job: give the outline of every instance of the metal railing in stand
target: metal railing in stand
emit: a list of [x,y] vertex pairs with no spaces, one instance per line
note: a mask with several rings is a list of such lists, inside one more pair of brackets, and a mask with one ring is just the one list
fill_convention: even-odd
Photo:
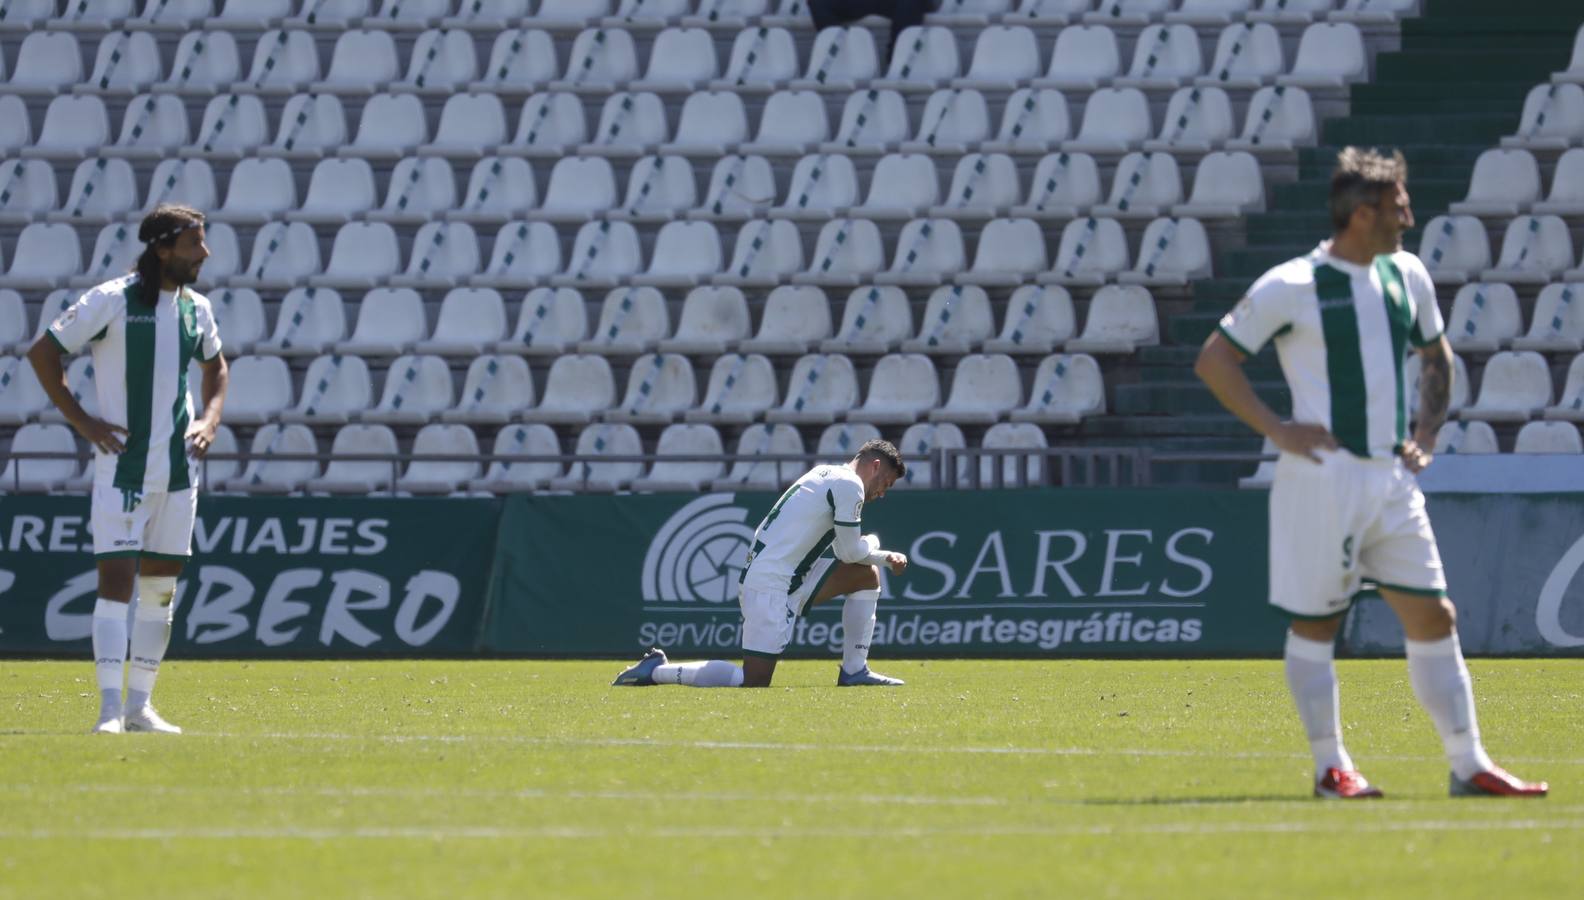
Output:
[[[1251,452],[1157,451],[1142,447],[936,448],[924,454],[902,454],[909,466],[927,463],[930,470],[928,488],[952,490],[1004,489],[1054,486],[1135,488],[1156,486],[1161,466],[1248,463],[1275,460],[1275,455]],[[719,487],[728,487],[736,464],[812,466],[819,463],[840,463],[846,459],[814,452],[745,454],[707,453],[683,454],[444,454],[324,453],[210,453],[200,462],[205,486],[211,464],[236,463],[238,471],[224,481],[229,485],[247,476],[246,465],[255,461],[320,463],[314,475],[285,486],[261,479],[256,486],[261,492],[301,490],[308,479],[322,477],[324,462],[385,462],[391,467],[388,483],[393,490],[401,480],[403,468],[414,463],[473,463],[479,466],[478,481],[488,477],[491,464],[556,464],[569,478],[577,465],[583,473],[579,483],[589,483],[589,465],[635,463],[651,467],[656,463],[720,463],[723,472],[707,481]],[[91,453],[29,451],[6,453],[0,463],[15,462],[0,492],[40,492],[89,487],[92,479]],[[69,479],[40,480],[23,487],[23,462],[75,460],[79,471]],[[744,486],[763,487],[763,480],[741,479]],[[1220,483],[1200,486],[1224,487]]]

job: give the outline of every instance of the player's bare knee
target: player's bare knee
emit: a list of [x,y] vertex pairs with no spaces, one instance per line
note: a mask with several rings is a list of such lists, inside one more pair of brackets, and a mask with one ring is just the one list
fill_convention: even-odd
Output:
[[859,589],[868,590],[878,589],[880,586],[880,571],[878,566],[870,565],[865,568],[860,580]]
[[1324,619],[1292,619],[1290,623],[1290,629],[1298,637],[1317,642],[1326,642],[1334,640],[1340,628],[1342,620],[1341,615]]
[[118,558],[102,559],[97,562],[98,597],[119,602],[129,602],[132,597],[135,577],[137,573],[136,559],[129,558]]

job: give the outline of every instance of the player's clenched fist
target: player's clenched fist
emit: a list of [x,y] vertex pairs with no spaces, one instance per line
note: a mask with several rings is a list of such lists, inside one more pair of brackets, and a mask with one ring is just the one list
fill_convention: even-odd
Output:
[[887,564],[893,575],[900,575],[904,572],[908,565],[908,558],[902,553],[893,551],[886,554]]

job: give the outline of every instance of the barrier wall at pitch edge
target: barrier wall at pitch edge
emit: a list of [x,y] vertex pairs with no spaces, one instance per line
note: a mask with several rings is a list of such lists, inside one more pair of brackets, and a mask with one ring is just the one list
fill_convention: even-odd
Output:
[[[287,499],[201,496],[192,558],[179,584],[171,654],[175,658],[469,654],[475,652],[502,502],[495,500]],[[0,496],[0,653],[87,655],[96,584],[86,497]]]
[[[733,657],[738,647],[737,577],[754,529],[776,495],[722,493],[636,496],[526,496],[507,499],[340,500],[203,497],[192,565],[181,582],[174,657],[514,655],[628,657],[655,643],[678,656]],[[1285,620],[1266,605],[1265,494],[1256,492],[1035,490],[894,493],[865,509],[865,527],[914,561],[903,577],[886,577],[874,644],[876,657],[1278,656]],[[1584,656],[1584,494],[1531,495],[1430,495],[1429,504],[1460,615],[1462,644],[1469,653]],[[0,654],[85,655],[95,591],[85,497],[0,497]],[[1401,631],[1378,599],[1358,603],[1343,634],[1348,651],[1367,654],[1399,652]],[[840,606],[831,603],[800,619],[789,655],[818,657],[840,652]]]

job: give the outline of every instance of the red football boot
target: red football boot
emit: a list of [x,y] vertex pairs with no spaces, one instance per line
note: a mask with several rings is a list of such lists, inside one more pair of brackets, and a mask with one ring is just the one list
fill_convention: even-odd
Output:
[[1490,770],[1479,772],[1466,781],[1458,778],[1455,773],[1451,774],[1449,795],[1453,797],[1480,796],[1543,797],[1548,794],[1548,784],[1544,782],[1525,782],[1497,766]]
[[1328,799],[1365,799],[1380,798],[1384,796],[1381,790],[1373,786],[1356,770],[1344,770],[1334,767],[1329,767],[1321,778],[1316,781],[1314,791],[1316,797]]

